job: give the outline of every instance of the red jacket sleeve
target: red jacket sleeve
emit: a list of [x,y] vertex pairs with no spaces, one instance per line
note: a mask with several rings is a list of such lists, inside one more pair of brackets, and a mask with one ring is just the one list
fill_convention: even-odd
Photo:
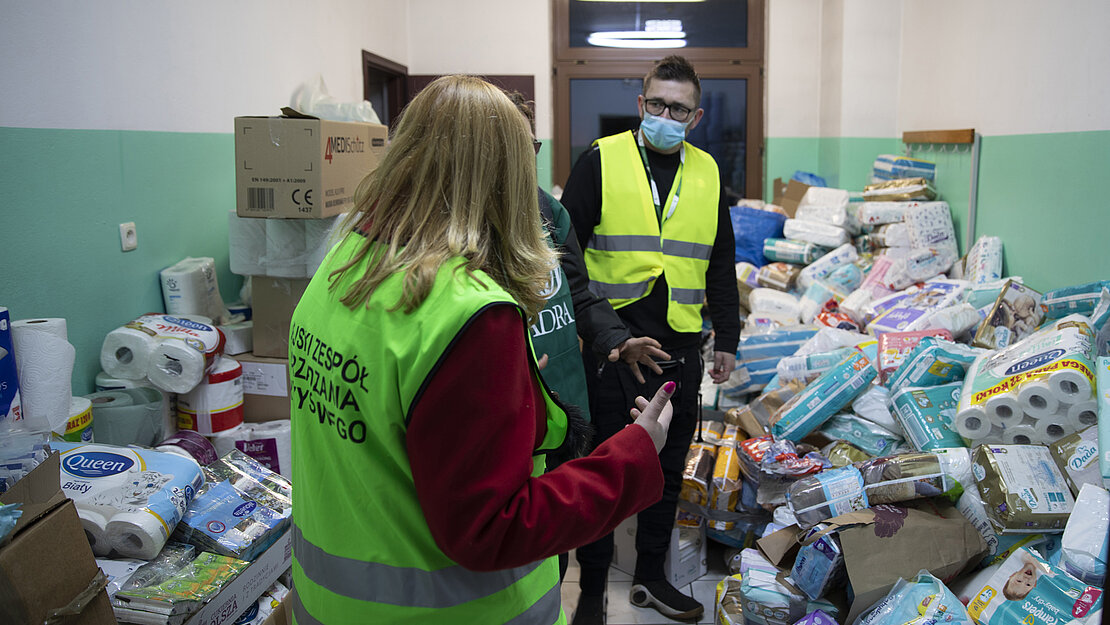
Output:
[[435,370],[413,409],[406,441],[417,496],[435,541],[445,554],[466,568],[478,571],[512,568],[573,549],[611,532],[621,521],[659,500],[664,480],[657,455],[648,433],[640,426],[629,426],[584,458],[571,461],[542,476],[532,478],[532,453],[545,433],[545,411],[541,391],[527,359],[526,328],[516,308],[507,305],[488,308],[473,319]]

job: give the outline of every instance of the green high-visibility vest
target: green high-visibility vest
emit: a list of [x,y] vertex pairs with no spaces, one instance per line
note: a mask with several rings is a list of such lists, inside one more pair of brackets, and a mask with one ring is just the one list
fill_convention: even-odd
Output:
[[[557,558],[497,572],[474,572],[463,568],[438,549],[418,503],[404,437],[413,406],[447,348],[480,312],[493,304],[514,303],[512,297],[481,271],[468,277],[462,258],[454,258],[440,269],[429,297],[410,315],[394,308],[402,292],[402,274],[391,276],[374,292],[367,305],[351,309],[335,301],[365,269],[365,259],[338,278],[336,290],[329,291],[328,271],[322,268],[310,282],[293,315],[290,327],[289,370],[292,409],[293,503],[293,613],[297,624],[361,625],[371,623],[565,623],[561,608]],[[547,412],[547,431],[533,458],[532,476],[544,473],[544,453],[561,445],[566,433],[567,419],[543,386]],[[333,269],[348,261],[365,239],[351,233],[327,257],[324,264]],[[460,414],[456,418],[476,419],[481,416]],[[522,314],[521,333],[529,331]],[[532,354],[532,374],[539,379]]]
[[665,272],[669,290],[667,322],[676,332],[700,332],[702,325],[700,310],[705,296],[705,277],[717,231],[720,182],[717,165],[710,155],[688,143],[683,144],[684,162],[661,208],[662,216],[657,214],[645,168],[636,140],[631,131],[596,140],[601,159],[602,193],[601,217],[584,251],[591,291],[608,299],[616,310],[639,300],[651,292],[657,278]]

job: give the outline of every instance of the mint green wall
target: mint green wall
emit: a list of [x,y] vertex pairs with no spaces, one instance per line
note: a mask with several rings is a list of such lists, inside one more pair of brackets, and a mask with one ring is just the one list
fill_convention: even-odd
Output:
[[[1001,237],[1004,246],[1005,274],[1022,276],[1028,285],[1040,291],[1110,278],[1110,246],[1105,242],[1110,228],[1110,212],[1103,187],[1110,158],[1110,131],[982,137],[980,150],[975,237],[989,235]],[[831,186],[862,191],[876,154],[902,152],[903,146],[899,139],[832,138],[767,138],[765,200],[772,197],[771,183],[777,176],[787,180],[798,169],[823,175]],[[970,146],[926,149],[918,147],[910,155],[937,163],[936,187],[941,198],[950,204],[961,253],[966,253],[972,155]]]
[[[235,208],[233,135],[217,134],[0,128],[0,171],[3,177],[3,270],[0,274],[0,304],[9,308],[12,318],[61,317],[67,320],[69,341],[77,350],[72,389],[75,395],[91,393],[99,365],[99,352],[105,333],[146,312],[164,310],[158,275],[160,270],[188,256],[213,256],[220,271],[218,278],[225,301],[236,301],[242,280],[228,271],[228,213]],[[121,252],[118,224],[130,221],[137,225],[138,248],[132,252]]]
[[979,177],[977,235],[995,235],[1003,239],[1006,274],[1023,276],[1026,284],[1039,291],[1110,278],[1110,202],[1106,188],[1110,158],[1110,131],[984,137],[982,143]]

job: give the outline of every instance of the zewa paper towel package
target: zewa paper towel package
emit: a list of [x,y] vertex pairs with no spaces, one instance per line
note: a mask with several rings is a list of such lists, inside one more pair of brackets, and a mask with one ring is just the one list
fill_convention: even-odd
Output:
[[61,453],[61,472],[62,490],[74,501],[96,555],[102,556],[114,551],[122,556],[149,560],[158,554],[204,481],[199,464],[176,455],[150,450],[106,445],[53,442],[52,447]]

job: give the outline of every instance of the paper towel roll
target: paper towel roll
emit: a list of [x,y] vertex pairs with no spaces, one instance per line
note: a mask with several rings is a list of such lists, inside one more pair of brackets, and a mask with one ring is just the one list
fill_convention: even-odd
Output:
[[1067,422],[1077,431],[1082,430],[1090,426],[1098,423],[1098,403],[1094,400],[1088,400],[1075,403],[1067,408]]
[[105,337],[100,353],[100,362],[102,369],[112,377],[128,379],[141,379],[146,377],[149,361],[157,340],[153,331],[138,324],[129,324],[110,331]]
[[150,364],[147,369],[147,376],[154,385],[163,390],[175,393],[185,393],[196,387],[203,378],[207,363],[204,354],[176,338],[165,338],[158,341],[152,353]]
[[1091,399],[1093,392],[1090,380],[1080,371],[1073,369],[1061,369],[1048,375],[1048,380],[1055,394],[1060,401],[1071,404]]
[[161,408],[158,414],[158,418],[161,425],[157,440],[164,440],[177,431],[175,401],[176,396],[156,388],[145,377],[141,380],[133,380],[125,378],[115,378],[103,371],[96,376],[94,385],[96,392],[142,387],[151,388],[161,395]]
[[242,367],[236,360],[223,356],[219,356],[212,370],[201,383],[191,390],[178,396],[178,428],[194,430],[204,435],[209,435],[235,427],[243,422],[243,398]]
[[150,560],[157,556],[166,542],[168,534],[162,522],[146,510],[135,512],[120,512],[112,516],[106,527],[106,539],[111,542],[113,549],[122,556]]
[[20,389],[20,396],[25,430],[46,432],[54,431],[64,427],[68,419],[71,401],[71,379],[76,352],[74,346],[67,341],[66,319],[57,318],[16,320],[11,324],[13,347]]
[[1005,427],[1018,424],[1022,421],[1023,413],[1023,409],[1016,396],[1012,394],[1002,393],[991,397],[985,401],[983,405],[987,416],[991,421]]
[[1054,442],[1075,431],[1070,425],[1055,417],[1044,418],[1036,419],[1032,424],[1036,434],[1034,442],[1044,444],[1049,444]]
[[987,416],[986,412],[981,406],[972,406],[957,413],[954,424],[958,433],[964,438],[970,440],[975,440],[984,438],[991,432],[992,426],[991,420]]
[[76,505],[77,511],[86,535],[95,556],[107,556],[112,548],[112,543],[107,537],[107,519],[103,514],[82,505]]
[[1007,426],[1003,431],[1002,437],[1005,444],[1010,445],[1027,445],[1039,443],[1038,435],[1033,425],[1022,423],[1015,425]]
[[1036,419],[1042,419],[1055,417],[1060,408],[1060,402],[1047,380],[1039,379],[1026,382],[1019,388],[1017,397],[1023,411],[1028,415]]
[[265,275],[274,277],[303,278],[309,276],[306,261],[306,238],[304,222],[311,220],[293,219],[266,219],[266,254],[263,260]]
[[236,449],[250,456],[270,469],[281,474],[288,479],[291,475],[291,420],[279,420],[262,423],[246,423],[231,429],[208,436],[220,457],[231,451]]
[[159,443],[154,449],[171,453],[191,459],[203,466],[216,461],[219,457],[211,442],[204,436],[190,430],[181,430]]
[[94,418],[93,427],[96,442],[125,446],[134,444],[148,448],[165,437],[162,431],[163,396],[161,392],[151,387],[140,387],[119,390],[98,392],[85,396],[92,402]]
[[200,314],[222,323],[229,315],[219,291],[214,259],[210,257],[188,257],[159,272],[165,308],[168,314],[175,315]]
[[92,425],[94,420],[91,407],[91,403],[86,397],[71,397],[69,410],[65,425],[53,432],[54,439],[72,442],[93,442],[94,432]]

